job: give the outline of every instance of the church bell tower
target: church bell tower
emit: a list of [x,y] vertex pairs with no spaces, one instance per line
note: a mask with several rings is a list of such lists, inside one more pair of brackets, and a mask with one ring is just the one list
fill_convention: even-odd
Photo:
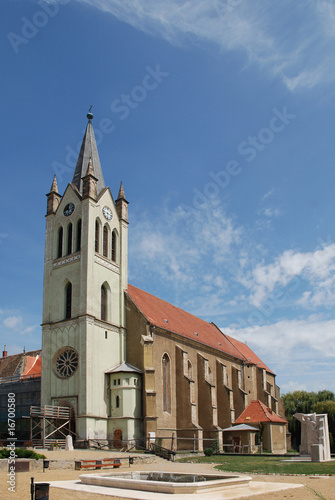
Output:
[[110,369],[125,362],[125,350],[126,335],[124,293],[127,287],[127,203],[122,183],[115,203],[109,188],[105,186],[92,124],[93,115],[89,112],[87,125],[73,177],[62,196],[58,192],[56,176],[47,197],[42,337],[42,405],[69,406],[75,415],[75,430],[78,440],[109,439],[113,434],[113,410],[111,402]]

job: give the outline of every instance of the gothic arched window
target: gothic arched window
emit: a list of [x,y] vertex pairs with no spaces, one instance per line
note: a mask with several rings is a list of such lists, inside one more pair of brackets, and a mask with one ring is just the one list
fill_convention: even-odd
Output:
[[68,226],[67,231],[67,253],[68,255],[72,253],[72,224],[71,222]]
[[77,252],[80,251],[81,247],[81,239],[82,223],[80,218],[77,222],[76,242],[76,250]]
[[170,360],[169,356],[165,353],[163,356],[162,360],[163,388],[163,410],[167,412],[171,413],[171,387]]
[[117,238],[116,233],[114,230],[112,233],[111,251],[111,257],[112,261],[116,262],[116,240]]
[[70,282],[66,285],[65,292],[65,318],[67,319],[71,318],[72,312],[72,285]]
[[57,258],[58,258],[62,257],[63,239],[63,227],[60,227],[58,230],[57,248]]
[[107,319],[107,291],[105,286],[103,284],[101,287],[101,320],[106,321]]
[[99,253],[99,246],[100,228],[99,221],[97,220],[96,219],[95,228],[95,252]]
[[108,229],[106,224],[103,228],[103,256],[107,258],[108,256]]

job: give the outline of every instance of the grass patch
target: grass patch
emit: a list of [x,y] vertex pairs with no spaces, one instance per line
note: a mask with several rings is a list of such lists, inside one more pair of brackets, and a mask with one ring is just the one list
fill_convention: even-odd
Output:
[[326,497],[325,497],[319,492],[311,488],[306,485],[304,486],[315,495],[318,499],[323,500],[327,500]]
[[206,463],[217,463],[216,469],[224,471],[247,473],[272,474],[323,475],[335,475],[335,462],[322,463],[302,462],[295,462],[288,459],[276,457],[242,456],[214,455],[209,457],[197,457],[178,459],[177,462]]
[[[38,460],[39,459],[46,459],[46,456],[42,454],[37,453],[32,450],[23,449],[19,448],[15,448],[15,455],[19,458],[30,458]],[[2,448],[4,449],[0,449],[0,459],[2,459],[9,458],[11,450],[6,448]]]

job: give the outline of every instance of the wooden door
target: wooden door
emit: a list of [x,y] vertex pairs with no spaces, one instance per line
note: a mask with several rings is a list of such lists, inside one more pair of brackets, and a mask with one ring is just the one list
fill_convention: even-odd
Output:
[[114,447],[117,448],[122,448],[122,430],[120,429],[115,429],[114,432]]

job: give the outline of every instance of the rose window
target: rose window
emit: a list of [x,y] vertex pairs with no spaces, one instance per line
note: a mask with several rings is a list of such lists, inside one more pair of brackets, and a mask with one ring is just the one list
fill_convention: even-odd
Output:
[[54,365],[55,371],[58,376],[62,378],[69,378],[74,374],[78,367],[78,353],[72,348],[65,348],[57,357]]

